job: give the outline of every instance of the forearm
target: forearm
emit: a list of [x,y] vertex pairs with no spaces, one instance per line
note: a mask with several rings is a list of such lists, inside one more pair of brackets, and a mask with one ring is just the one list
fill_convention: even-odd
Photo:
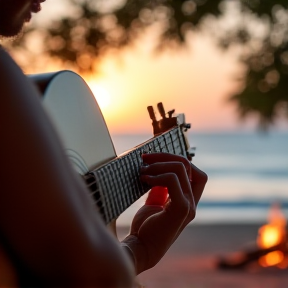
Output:
[[68,287],[72,286],[109,287],[131,287],[133,278],[133,270],[130,263],[118,244],[108,232],[90,199],[86,188],[73,170],[64,153],[61,143],[42,106],[37,93],[17,66],[6,53],[0,50],[0,84],[4,96],[2,105],[1,122],[6,124],[0,127],[3,139],[2,144],[1,186],[0,201],[0,231],[12,252],[26,268],[48,285]]
[[132,235],[128,235],[122,242],[121,244],[123,249],[130,259],[134,266],[135,271],[136,275],[140,274],[140,273],[153,267],[156,263],[152,264],[149,260],[149,255],[147,254],[147,250],[146,248],[136,236]]
[[[61,281],[59,281],[59,273],[55,274],[56,277],[52,286],[79,287],[99,287],[124,288],[133,287],[134,277],[135,279],[134,267],[125,253],[118,244],[110,243],[111,239],[103,238],[100,245],[97,243],[94,250],[90,255],[81,255],[78,253],[67,258],[64,263],[65,271],[64,273],[60,275]],[[49,279],[52,275],[48,275]]]

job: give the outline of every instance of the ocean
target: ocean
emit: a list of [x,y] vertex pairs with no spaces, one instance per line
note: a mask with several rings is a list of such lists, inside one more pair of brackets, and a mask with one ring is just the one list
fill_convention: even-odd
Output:
[[[209,179],[197,210],[197,215],[193,223],[209,223],[218,222],[228,223],[232,222],[247,223],[253,223],[266,222],[267,218],[268,212],[272,204],[278,203],[288,220],[288,131],[286,132],[273,132],[209,133],[189,133],[189,139],[190,145],[196,148],[196,156],[192,159],[193,163],[208,174]],[[111,135],[117,154],[121,153],[151,138],[149,135],[116,135]],[[118,221],[118,225],[129,225],[133,216],[139,208],[144,203],[145,195],[138,201],[121,215]]]

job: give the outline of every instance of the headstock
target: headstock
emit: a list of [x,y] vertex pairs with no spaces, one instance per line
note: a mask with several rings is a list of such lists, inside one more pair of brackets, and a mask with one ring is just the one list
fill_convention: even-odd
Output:
[[194,155],[195,157],[195,147],[191,148],[189,144],[188,140],[186,136],[187,132],[191,127],[191,123],[186,123],[184,114],[178,114],[177,116],[173,116],[175,109],[171,110],[166,113],[162,102],[157,103],[157,108],[161,116],[161,120],[157,120],[153,106],[148,106],[147,108],[150,118],[152,121],[153,131],[154,137],[167,131],[171,129],[176,126],[180,127],[183,135],[186,147],[187,157],[190,161]]

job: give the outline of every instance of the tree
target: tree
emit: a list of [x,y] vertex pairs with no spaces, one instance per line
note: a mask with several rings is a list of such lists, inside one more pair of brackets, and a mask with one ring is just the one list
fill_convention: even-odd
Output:
[[[161,24],[162,32],[159,38],[158,47],[163,49],[169,42],[175,42],[185,46],[185,36],[190,31],[201,30],[211,34],[221,49],[228,49],[236,46],[241,48],[240,60],[246,65],[245,86],[242,92],[232,96],[230,100],[236,102],[240,115],[244,117],[250,114],[255,114],[259,116],[260,125],[265,128],[276,119],[281,113],[288,114],[288,13],[286,9],[288,4],[286,0],[273,1],[269,0],[228,0],[224,1],[216,0],[128,0],[113,7],[107,8],[108,0],[69,0],[71,5],[77,8],[77,12],[72,15],[68,15],[49,26],[42,34],[45,50],[51,57],[59,59],[68,65],[75,65],[80,72],[86,72],[95,69],[94,60],[108,49],[113,48],[120,48],[130,43],[149,26],[156,23]],[[225,27],[225,21],[232,11],[237,17]],[[260,36],[255,33],[255,24],[262,31]],[[29,33],[24,37],[29,38]],[[34,33],[32,28],[30,33]]]

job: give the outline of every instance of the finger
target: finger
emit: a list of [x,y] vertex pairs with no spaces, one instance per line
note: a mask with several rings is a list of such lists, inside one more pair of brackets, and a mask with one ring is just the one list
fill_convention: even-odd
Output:
[[191,169],[191,162],[183,156],[166,153],[152,153],[148,154],[143,154],[142,157],[144,163],[149,164],[153,164],[157,162],[180,162],[184,164],[187,174],[190,180],[192,180]]
[[141,168],[141,174],[156,176],[162,174],[168,173],[172,173],[176,174],[179,180],[181,188],[183,192],[188,198],[190,201],[194,201],[192,193],[192,189],[190,183],[190,182],[187,176],[186,170],[183,164],[179,162],[158,162],[160,163],[155,163]]
[[191,163],[191,172],[193,180],[191,183],[193,193],[195,202],[196,204],[197,205],[201,197],[205,186],[208,180],[208,178],[207,174]]
[[144,205],[138,210],[135,216],[132,221],[130,233],[131,234],[137,235],[138,231],[141,226],[145,221],[147,219],[151,216],[158,213],[163,211],[163,207],[154,205],[152,206],[153,205],[147,206],[149,205]]
[[[152,187],[159,186],[166,187],[168,188],[168,192],[171,200],[172,206],[176,209],[178,214],[180,210],[186,211],[187,213],[189,212],[189,208],[190,206],[187,199],[184,195],[178,178],[176,174],[174,173],[166,173],[157,176],[145,175],[141,175],[141,180],[145,182]],[[194,199],[192,203],[192,207],[193,207]]]
[[185,165],[186,171],[191,171],[187,173],[190,181],[191,181],[192,190],[194,197],[196,205],[197,205],[202,195],[205,186],[207,182],[208,178],[207,174],[202,171],[194,165],[188,160],[182,156],[170,154],[168,153],[153,153],[149,154],[143,154],[142,157],[144,163],[151,164],[158,162],[169,162],[169,160],[173,161],[173,159],[177,161],[179,161]]

